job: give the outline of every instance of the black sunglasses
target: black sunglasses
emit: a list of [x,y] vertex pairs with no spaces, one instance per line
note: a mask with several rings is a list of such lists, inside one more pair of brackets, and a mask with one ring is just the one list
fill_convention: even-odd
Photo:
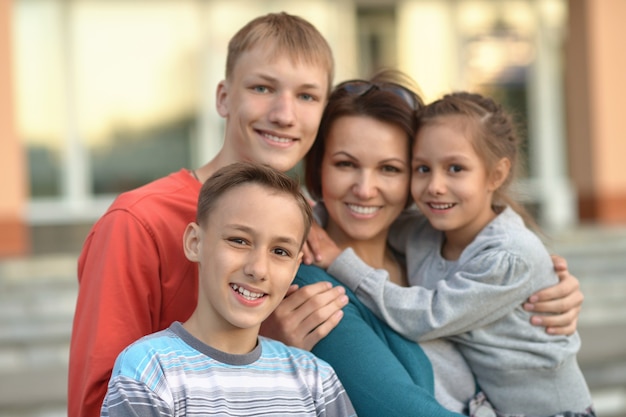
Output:
[[401,85],[389,82],[382,82],[382,83],[356,79],[342,82],[335,87],[335,91],[343,90],[350,94],[358,96],[364,95],[373,89],[390,92],[402,98],[413,110],[417,110],[422,107],[422,103],[418,96],[413,92]]

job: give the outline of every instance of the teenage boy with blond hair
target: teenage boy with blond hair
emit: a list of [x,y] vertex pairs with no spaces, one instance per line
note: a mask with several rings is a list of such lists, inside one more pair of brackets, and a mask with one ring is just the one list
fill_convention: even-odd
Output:
[[260,164],[234,163],[219,170],[201,187],[196,221],[187,226],[183,239],[184,251],[188,260],[198,265],[199,296],[196,308],[189,319],[183,323],[176,321],[169,328],[145,337],[126,348],[117,358],[102,409],[102,416],[115,417],[178,415],[193,416],[225,415],[234,416],[356,416],[348,397],[332,368],[309,352],[259,336],[260,325],[283,299],[303,258],[303,247],[312,222],[312,208],[300,192],[298,183],[275,169]]

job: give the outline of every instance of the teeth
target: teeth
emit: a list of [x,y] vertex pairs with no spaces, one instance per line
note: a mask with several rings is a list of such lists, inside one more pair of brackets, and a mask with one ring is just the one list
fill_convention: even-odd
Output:
[[429,206],[435,209],[442,210],[448,209],[453,207],[455,205],[451,203],[442,203],[440,204],[430,203]]
[[288,138],[284,138],[264,133],[263,135],[267,138],[273,141],[280,143],[288,143],[292,141],[292,140]]
[[347,205],[350,210],[355,212],[359,214],[372,214],[379,210],[379,206],[363,206],[351,204],[347,204]]
[[262,293],[255,293],[251,292],[248,290],[238,286],[235,284],[231,284],[231,288],[239,293],[245,298],[249,300],[255,300],[264,296],[264,294]]

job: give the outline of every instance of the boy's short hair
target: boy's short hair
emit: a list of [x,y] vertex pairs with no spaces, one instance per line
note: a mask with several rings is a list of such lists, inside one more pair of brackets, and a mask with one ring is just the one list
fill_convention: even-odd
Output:
[[271,49],[274,57],[284,54],[295,62],[302,62],[312,65],[320,65],[328,70],[328,89],[332,88],[334,72],[334,61],[331,49],[325,38],[312,24],[301,17],[281,12],[279,13],[271,13],[256,18],[249,22],[232,37],[228,45],[228,52],[226,64],[226,79],[229,79],[241,54],[258,45],[264,44],[267,48]]
[[238,162],[226,166],[216,171],[203,185],[200,191],[197,208],[196,221],[200,226],[206,225],[210,214],[221,197],[229,191],[239,186],[249,184],[256,184],[269,189],[277,193],[283,193],[291,196],[300,208],[304,224],[304,234],[302,244],[306,241],[313,219],[311,206],[301,192],[299,184],[284,173],[269,166],[247,162]]

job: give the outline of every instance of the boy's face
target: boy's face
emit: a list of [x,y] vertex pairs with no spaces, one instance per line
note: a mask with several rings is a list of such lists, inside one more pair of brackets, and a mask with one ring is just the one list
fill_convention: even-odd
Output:
[[239,58],[229,79],[223,81],[218,85],[217,96],[217,107],[219,114],[227,119],[224,145],[223,150],[232,162],[243,160],[267,164],[281,171],[286,171],[294,167],[303,157],[313,144],[327,99],[328,85],[328,70],[320,65],[311,65],[304,63],[294,64],[285,54],[272,57],[271,47],[261,44],[242,54]]
[[258,330],[261,323],[274,310],[284,297],[294,277],[302,259],[301,248],[305,230],[303,215],[294,198],[286,193],[277,193],[257,184],[245,184],[236,187],[222,196],[210,214],[207,224],[203,228],[194,223],[188,225],[184,238],[187,257],[199,265],[199,279],[198,316],[217,332],[243,329]]

